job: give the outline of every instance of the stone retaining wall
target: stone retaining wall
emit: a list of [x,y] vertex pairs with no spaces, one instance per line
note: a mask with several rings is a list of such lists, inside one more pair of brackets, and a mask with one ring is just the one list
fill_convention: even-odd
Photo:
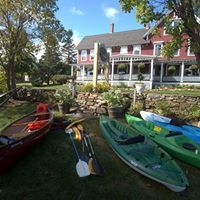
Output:
[[[157,103],[161,101],[164,102],[168,102],[169,104],[170,109],[175,113],[186,110],[191,107],[194,106],[199,106],[200,108],[200,95],[199,97],[191,96],[169,95],[159,94],[147,94],[143,95],[137,95],[136,98],[136,102],[141,102],[143,105],[144,109],[151,111],[155,111]],[[79,111],[84,113],[93,114],[94,116],[98,116],[101,114],[107,114],[107,105],[106,103],[99,94],[94,94],[81,92],[77,94],[76,103],[79,108]],[[18,92],[17,99],[22,100],[26,100],[34,102],[40,102],[38,101],[47,102],[51,102],[54,94],[55,90],[48,90],[30,89],[26,88],[24,89],[23,89]],[[123,95],[129,98],[132,103],[133,101],[133,93],[127,93],[129,92],[123,94]]]
[[[161,101],[164,102],[168,102],[170,107],[169,109],[173,110],[174,113],[177,113],[186,109],[193,106],[199,106],[200,108],[200,97],[188,96],[167,95],[153,94],[147,94],[142,96],[137,94],[136,98],[136,102],[141,102],[143,105],[144,109],[151,111],[155,110],[156,108],[156,104]],[[76,102],[80,107],[80,111],[84,113],[90,113],[96,116],[107,113],[107,105],[100,95],[96,94],[84,93],[78,93],[77,96]],[[128,93],[126,93],[123,95],[129,98],[132,103],[133,101],[133,95]]]

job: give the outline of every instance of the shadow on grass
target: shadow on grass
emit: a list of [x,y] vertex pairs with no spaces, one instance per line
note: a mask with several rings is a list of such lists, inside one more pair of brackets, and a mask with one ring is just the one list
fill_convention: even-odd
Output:
[[[77,162],[75,155],[68,136],[62,131],[51,131],[46,138],[37,145],[12,168],[4,176],[0,177],[0,199],[5,200],[53,200],[80,199],[84,200],[88,199],[95,200],[106,200],[115,199],[119,200],[148,199],[172,200],[193,199],[195,200],[200,198],[199,184],[200,180],[200,170],[189,166],[179,161],[178,162],[186,173],[190,182],[190,186],[187,192],[179,193],[175,193],[170,191],[163,186],[139,174],[126,165],[115,155],[102,136],[99,127],[99,123],[97,117],[84,122],[84,127],[92,133],[93,137],[91,138],[95,152],[99,161],[105,169],[106,173],[105,177],[90,176],[83,178],[79,178],[76,172],[75,166]],[[75,141],[75,142],[81,152],[81,142]]]

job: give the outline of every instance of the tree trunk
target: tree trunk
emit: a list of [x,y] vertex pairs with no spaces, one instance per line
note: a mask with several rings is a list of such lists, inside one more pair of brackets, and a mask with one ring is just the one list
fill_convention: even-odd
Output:
[[8,66],[6,70],[7,82],[7,89],[10,90],[11,90],[11,82],[10,69]]
[[7,77],[7,86],[8,90],[15,89],[16,87],[15,75],[14,64],[14,58],[13,58],[8,61],[7,71],[6,69],[7,73],[6,71]]

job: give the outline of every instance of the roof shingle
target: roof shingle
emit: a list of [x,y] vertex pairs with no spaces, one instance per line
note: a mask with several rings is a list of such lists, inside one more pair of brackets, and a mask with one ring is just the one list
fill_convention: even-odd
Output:
[[148,41],[144,40],[143,35],[149,30],[143,29],[137,29],[139,30],[134,30],[119,32],[110,33],[97,35],[87,36],[85,36],[77,46],[76,49],[79,50],[88,49],[92,49],[94,48],[94,44],[95,42],[104,43],[106,47],[121,46],[131,45],[144,44],[148,43]]

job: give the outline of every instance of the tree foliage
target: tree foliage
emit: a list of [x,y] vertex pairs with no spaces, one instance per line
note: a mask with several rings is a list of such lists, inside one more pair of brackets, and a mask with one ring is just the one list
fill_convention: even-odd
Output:
[[20,55],[25,52],[30,52],[32,53],[35,49],[35,40],[40,38],[40,31],[42,26],[52,26],[59,22],[55,20],[55,13],[57,10],[56,0],[11,0],[0,0],[0,50],[1,48],[0,57],[1,66],[2,65],[6,71],[8,89],[16,88],[15,79],[15,74],[17,62],[17,57],[19,58]]
[[72,36],[73,38],[73,31],[71,30],[67,30],[69,31],[66,31],[62,41],[63,43],[62,50],[64,61],[64,63],[69,64],[76,63],[76,58],[77,54],[75,50],[75,46]]
[[[200,17],[200,0],[160,0],[156,1],[152,0],[119,0],[122,8],[125,12],[131,12],[134,8],[136,11],[136,17],[138,21],[144,24],[147,23],[151,23],[155,25],[158,21],[162,19],[167,31],[172,35],[173,35],[173,39],[167,44],[165,46],[163,50],[164,55],[169,58],[173,57],[174,51],[178,49],[185,44],[184,39],[180,36],[186,33],[190,38],[190,45],[196,57],[197,62],[200,70],[200,19],[197,17]],[[171,23],[172,22],[168,15],[166,14],[172,11],[182,20],[176,26],[172,28]]]

